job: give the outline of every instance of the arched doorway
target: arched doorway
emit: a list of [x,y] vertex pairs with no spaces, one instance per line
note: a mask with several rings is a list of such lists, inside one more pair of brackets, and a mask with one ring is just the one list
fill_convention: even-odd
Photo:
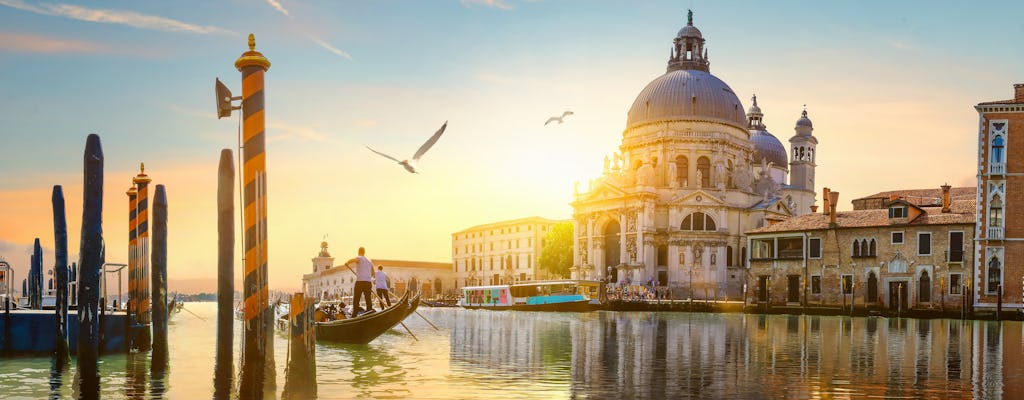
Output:
[[869,274],[867,281],[866,302],[873,303],[878,301],[878,280],[876,275],[872,270]]
[[620,226],[617,221],[611,220],[606,226],[604,230],[605,260],[605,270],[608,274],[607,277],[610,282],[615,282],[618,278],[618,266],[620,263]]
[[930,277],[927,271],[922,271],[921,277],[919,279],[919,286],[918,301],[924,303],[931,302],[931,290]]

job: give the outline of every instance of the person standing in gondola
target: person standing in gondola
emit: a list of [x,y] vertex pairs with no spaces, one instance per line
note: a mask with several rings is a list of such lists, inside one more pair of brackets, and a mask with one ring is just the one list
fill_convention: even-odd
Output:
[[377,265],[377,271],[375,275],[375,287],[379,300],[381,309],[385,308],[384,302],[386,301],[387,307],[391,306],[389,295],[387,276],[383,269],[383,265]]
[[358,315],[360,310],[359,304],[361,296],[365,298],[366,310],[373,310],[372,304],[373,276],[373,265],[372,261],[365,257],[365,247],[359,247],[358,252],[358,256],[347,261],[346,265],[356,263],[355,274],[356,272],[356,280],[353,287],[353,316]]

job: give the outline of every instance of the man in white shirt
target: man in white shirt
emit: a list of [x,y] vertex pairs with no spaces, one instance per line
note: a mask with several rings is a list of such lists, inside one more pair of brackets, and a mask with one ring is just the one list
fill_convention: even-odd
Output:
[[353,289],[353,315],[358,315],[360,309],[359,305],[361,296],[365,297],[366,310],[372,310],[372,293],[373,287],[372,283],[373,275],[373,265],[372,261],[365,257],[365,249],[361,246],[358,250],[358,256],[347,261],[345,265],[355,263],[356,280]]
[[382,272],[383,266],[378,264],[377,271],[375,275],[375,285],[377,294],[380,302],[381,302],[380,306],[383,310],[384,306],[383,302],[386,301],[387,307],[391,307],[391,302],[389,296],[387,277],[386,273]]

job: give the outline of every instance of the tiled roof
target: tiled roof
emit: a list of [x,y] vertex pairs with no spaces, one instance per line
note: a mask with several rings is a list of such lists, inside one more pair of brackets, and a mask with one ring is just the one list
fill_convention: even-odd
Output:
[[[911,226],[954,224],[970,224],[975,223],[975,199],[952,201],[950,213],[941,213],[941,207],[921,207],[926,212],[908,224]],[[787,219],[768,226],[748,231],[749,234],[784,232],[796,232],[829,229],[829,216],[821,213],[813,213]],[[870,210],[838,211],[836,217],[837,228],[883,227],[890,226],[887,209],[868,209]]]
[[[887,200],[894,195],[901,199],[918,206],[924,206],[941,205],[942,192],[941,188],[932,188],[928,189],[916,189],[885,191],[852,200],[854,201],[881,198]],[[950,189],[950,195],[951,201],[964,200],[972,200],[976,198],[976,187],[955,187]]]
[[979,105],[986,105],[1009,104],[1024,104],[1024,100],[1014,99],[1010,99],[1008,100],[1003,100],[995,101],[983,102],[977,104]]

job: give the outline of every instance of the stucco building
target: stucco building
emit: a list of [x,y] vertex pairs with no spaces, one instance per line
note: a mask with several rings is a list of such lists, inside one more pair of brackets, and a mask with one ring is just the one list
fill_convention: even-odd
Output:
[[974,296],[977,310],[994,310],[1001,298],[1003,308],[1024,310],[1024,202],[1024,178],[1024,84],[1014,84],[1014,99],[979,103],[975,108],[979,114],[978,153],[977,229],[975,235],[979,238],[975,260],[976,275],[972,280],[977,290]]
[[[424,298],[455,294],[454,280],[451,263],[380,259],[370,257],[375,267],[382,266],[388,278],[392,292],[402,295],[414,285],[418,286]],[[328,250],[328,242],[322,242],[318,256],[311,259],[313,268],[311,273],[303,275],[303,292],[318,299],[352,296],[355,274],[342,264],[335,265],[335,259]],[[348,261],[351,257],[344,257],[340,262]]]
[[540,268],[537,261],[545,244],[545,238],[549,230],[561,221],[534,216],[525,218],[497,222],[475,226],[452,234],[452,265],[456,287],[479,285],[493,285],[549,278],[546,272]]
[[703,33],[694,25],[691,12],[686,25],[674,37],[666,71],[642,89],[630,107],[618,152],[606,158],[601,176],[582,189],[577,187],[572,205],[575,236],[573,278],[642,282],[655,278],[659,284],[679,288],[674,293],[691,293],[685,289],[699,288],[697,297],[739,297],[745,280],[742,260],[747,259],[745,232],[788,217],[808,213],[815,200],[815,173],[818,141],[805,109],[797,120],[788,147],[768,131],[757,97],[746,110],[735,92],[723,81],[711,73]]
[[[971,288],[969,281],[974,268],[974,234],[976,201],[964,194],[974,189],[943,186],[941,189],[892,191],[854,200],[855,204],[875,206],[840,212],[835,211],[838,193],[823,189],[824,204],[822,212],[803,215],[747,232],[750,252],[748,303],[796,306],[853,306],[858,309],[889,309],[893,310],[922,309],[945,310],[969,309]],[[883,195],[888,199],[880,203],[869,201]],[[958,193],[961,198],[953,199],[950,193]]]

